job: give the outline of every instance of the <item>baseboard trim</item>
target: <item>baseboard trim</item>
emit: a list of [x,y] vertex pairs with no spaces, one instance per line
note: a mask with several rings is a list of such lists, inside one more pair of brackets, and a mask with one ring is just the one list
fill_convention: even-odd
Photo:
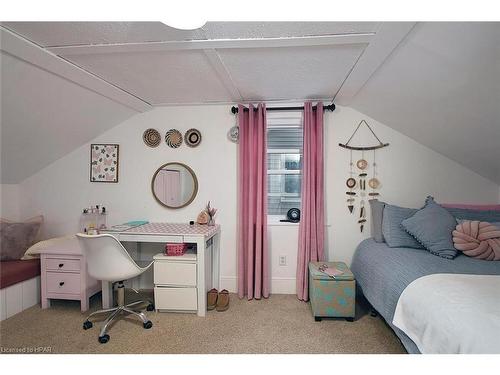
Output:
[[[278,294],[296,294],[296,278],[275,277],[271,279],[271,293]],[[237,292],[237,276],[220,276],[220,289],[226,289],[233,293]]]

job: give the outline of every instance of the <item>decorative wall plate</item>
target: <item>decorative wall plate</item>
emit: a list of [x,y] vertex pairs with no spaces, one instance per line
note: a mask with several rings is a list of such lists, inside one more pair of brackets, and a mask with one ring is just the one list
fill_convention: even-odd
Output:
[[143,140],[146,145],[153,148],[159,146],[159,145],[161,141],[161,135],[156,129],[150,128],[143,132]]
[[234,126],[229,130],[228,135],[229,140],[230,140],[235,143],[238,143],[239,139],[239,128],[238,126]]
[[192,128],[187,131],[186,132],[184,136],[184,141],[188,147],[197,147],[201,142],[202,137],[200,131],[196,129]]
[[377,178],[373,177],[368,181],[368,185],[373,189],[377,189],[380,185],[380,181]]
[[169,147],[174,148],[178,148],[182,144],[183,140],[182,134],[176,129],[171,129],[166,133],[165,137],[165,141]]
[[346,182],[347,187],[351,189],[355,187],[356,185],[356,180],[353,178],[348,178]]
[[356,164],[357,167],[362,170],[366,169],[368,165],[368,163],[365,159],[361,159],[357,161]]

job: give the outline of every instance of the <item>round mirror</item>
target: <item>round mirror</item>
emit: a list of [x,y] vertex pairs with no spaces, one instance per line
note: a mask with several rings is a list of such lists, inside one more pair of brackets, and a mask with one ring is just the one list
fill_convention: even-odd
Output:
[[169,208],[181,208],[190,204],[196,196],[198,189],[198,182],[194,171],[186,165],[176,162],[171,162],[163,165],[154,173],[151,185],[153,195],[156,200],[162,205]]

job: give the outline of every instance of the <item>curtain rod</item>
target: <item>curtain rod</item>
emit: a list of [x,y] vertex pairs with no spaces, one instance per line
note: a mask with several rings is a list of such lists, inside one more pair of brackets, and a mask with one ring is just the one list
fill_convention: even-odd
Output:
[[[266,111],[289,111],[302,110],[305,108],[302,106],[299,107],[268,107],[267,106]],[[323,110],[328,110],[333,112],[336,108],[335,104],[331,103],[333,104],[323,106]],[[234,115],[238,113],[238,107],[234,106],[232,106],[231,111]],[[249,110],[245,106],[244,110]],[[313,109],[316,109],[316,106],[314,106]],[[253,109],[256,110],[257,108]]]

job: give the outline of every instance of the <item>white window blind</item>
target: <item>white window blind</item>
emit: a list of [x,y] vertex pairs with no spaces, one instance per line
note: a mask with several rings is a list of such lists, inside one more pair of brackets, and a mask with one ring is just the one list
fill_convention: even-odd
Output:
[[301,208],[301,202],[302,156],[303,140],[302,119],[302,112],[298,111],[296,112],[268,112],[267,117],[267,150],[268,166],[267,170],[268,176],[268,215],[279,216],[284,217],[290,208]]

